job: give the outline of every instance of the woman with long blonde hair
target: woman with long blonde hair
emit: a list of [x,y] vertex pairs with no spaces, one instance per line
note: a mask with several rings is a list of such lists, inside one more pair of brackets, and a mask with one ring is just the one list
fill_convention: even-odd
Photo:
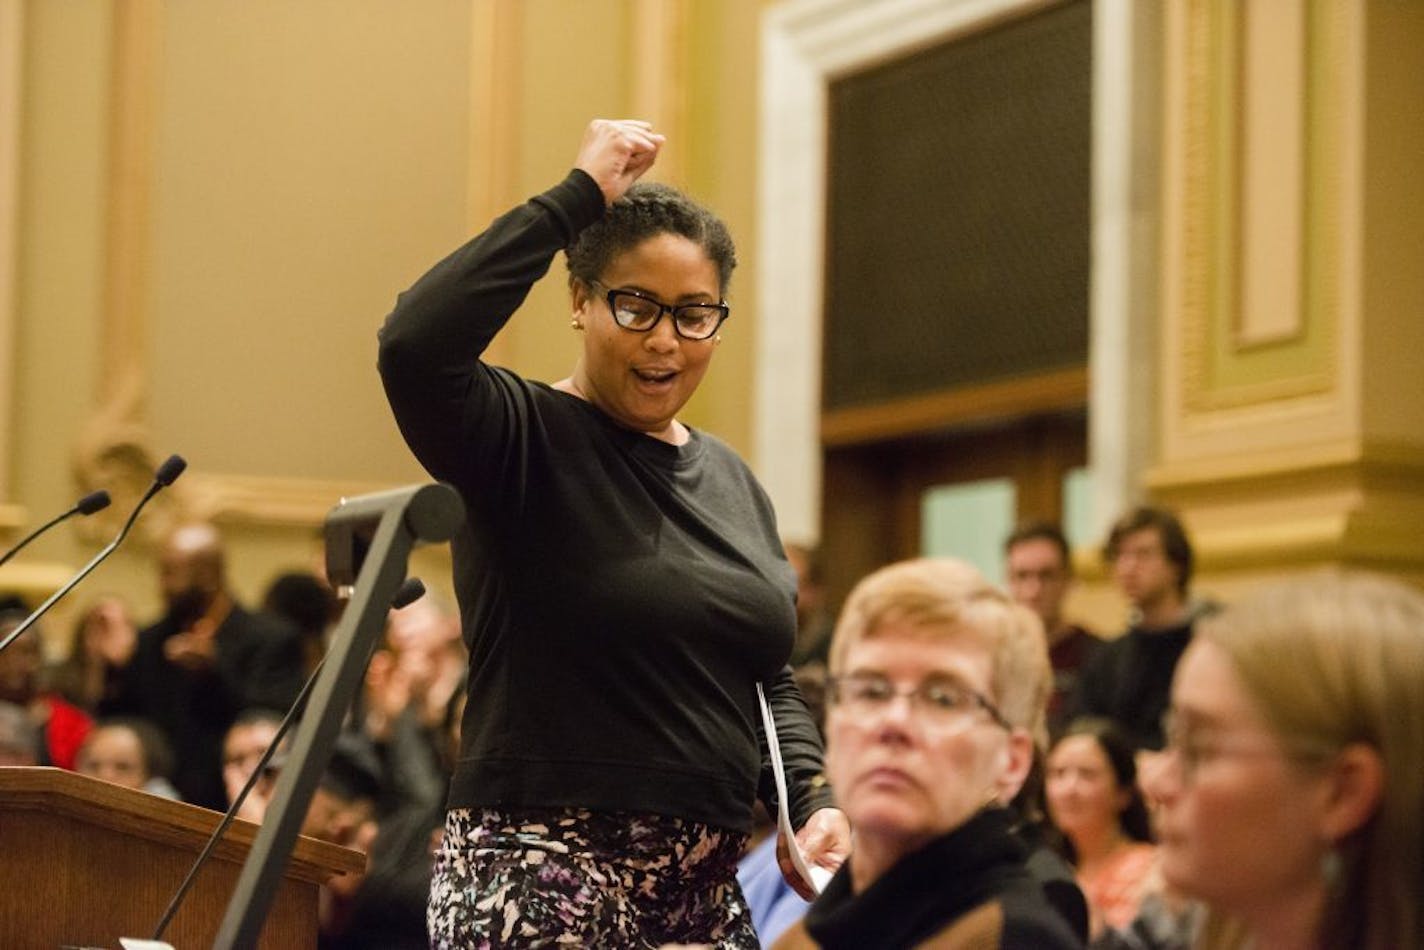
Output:
[[1402,583],[1371,574],[1330,571],[1273,584],[1201,625],[1175,676],[1166,755],[1146,775],[1146,792],[1155,802],[1162,871],[1167,883],[1206,903],[1211,911],[1198,943],[1205,947],[1382,949],[1424,946],[1424,604],[1424,594]]

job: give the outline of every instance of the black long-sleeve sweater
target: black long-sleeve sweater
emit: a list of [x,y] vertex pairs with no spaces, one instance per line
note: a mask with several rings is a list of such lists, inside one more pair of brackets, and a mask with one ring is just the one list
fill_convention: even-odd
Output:
[[723,442],[695,429],[681,447],[620,427],[591,403],[478,360],[487,345],[546,272],[555,254],[604,213],[603,194],[586,174],[575,169],[561,184],[500,217],[483,233],[443,260],[402,295],[380,334],[380,370],[391,406],[409,446],[429,472],[459,489],[470,511],[469,522],[453,541],[454,579],[472,664],[461,754],[451,786],[450,807],[564,807],[651,812],[747,831],[755,793],[770,790],[753,684],[768,681],[787,769],[791,812],[797,824],[830,801],[828,789],[812,787],[821,766],[820,738],[785,666],[794,638],[794,575],[783,556],[770,503],[748,468]]

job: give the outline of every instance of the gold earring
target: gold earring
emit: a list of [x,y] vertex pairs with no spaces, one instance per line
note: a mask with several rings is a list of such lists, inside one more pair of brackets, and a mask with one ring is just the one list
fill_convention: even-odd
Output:
[[579,318],[576,316],[571,319],[571,324],[572,329],[577,330],[583,330],[583,325]]
[[723,340],[719,332],[714,338],[714,343],[719,344]]

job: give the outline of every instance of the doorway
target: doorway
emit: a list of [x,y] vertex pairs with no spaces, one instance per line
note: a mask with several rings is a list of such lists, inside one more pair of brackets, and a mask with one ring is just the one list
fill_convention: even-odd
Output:
[[992,580],[1000,580],[999,552],[1004,538],[1020,521],[1043,518],[1061,523],[1072,537],[1074,524],[1088,521],[1082,503],[1086,483],[1087,441],[1086,411],[1082,407],[1038,414],[1005,422],[970,425],[904,438],[830,447],[824,451],[824,470],[821,547],[827,593],[836,610],[857,580],[890,561],[924,555],[961,557],[978,565]]

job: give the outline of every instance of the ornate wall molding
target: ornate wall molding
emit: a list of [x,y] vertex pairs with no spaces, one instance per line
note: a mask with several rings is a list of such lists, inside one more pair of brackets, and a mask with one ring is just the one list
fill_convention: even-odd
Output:
[[397,486],[367,482],[195,473],[185,480],[188,493],[187,508],[191,516],[222,523],[300,529],[319,527],[331,509],[343,499],[391,489]]
[[[1168,403],[1168,431],[1190,428],[1191,419],[1266,403],[1313,397],[1334,399],[1342,383],[1342,270],[1347,249],[1340,228],[1340,202],[1350,200],[1349,184],[1341,173],[1352,132],[1340,101],[1351,89],[1340,37],[1349,33],[1336,7],[1293,1],[1288,19],[1298,27],[1263,39],[1260,18],[1239,7],[1198,0],[1172,5],[1172,30],[1178,48],[1170,58],[1167,209],[1166,314],[1176,346],[1169,348],[1163,376],[1178,397]],[[1282,186],[1268,179],[1253,154],[1265,149],[1286,167]],[[1265,100],[1289,101],[1299,120],[1280,122]]]
[[[149,485],[158,462],[144,418],[148,368],[145,341],[151,242],[152,166],[162,59],[162,6],[157,0],[135,0],[112,9],[112,58],[106,222],[99,377],[96,386],[100,402],[77,438],[73,456],[76,481],[83,491],[108,489],[115,503],[77,526],[82,538],[90,542],[114,535]],[[178,514],[184,494],[177,486],[154,502],[138,530],[141,539],[156,539]]]
[[515,198],[519,156],[519,105],[521,100],[519,52],[522,47],[520,39],[523,24],[519,0],[474,0],[471,19],[469,172],[467,228],[473,233],[483,228]]
[[[696,56],[687,41],[690,13],[688,0],[637,0],[631,15],[632,34],[628,40],[633,73],[630,114],[647,118],[673,142],[689,142],[689,69],[696,65]],[[668,149],[660,154],[653,174],[660,179],[681,185],[686,183],[688,170],[687,149]]]
[[1424,535],[1424,500],[1417,487],[1424,483],[1424,449],[1410,444],[1349,439],[1303,445],[1287,451],[1243,452],[1229,457],[1197,460],[1151,472],[1146,477],[1156,499],[1186,512],[1204,569],[1276,568],[1307,563],[1357,563],[1414,573],[1424,570],[1424,549],[1417,540]]

